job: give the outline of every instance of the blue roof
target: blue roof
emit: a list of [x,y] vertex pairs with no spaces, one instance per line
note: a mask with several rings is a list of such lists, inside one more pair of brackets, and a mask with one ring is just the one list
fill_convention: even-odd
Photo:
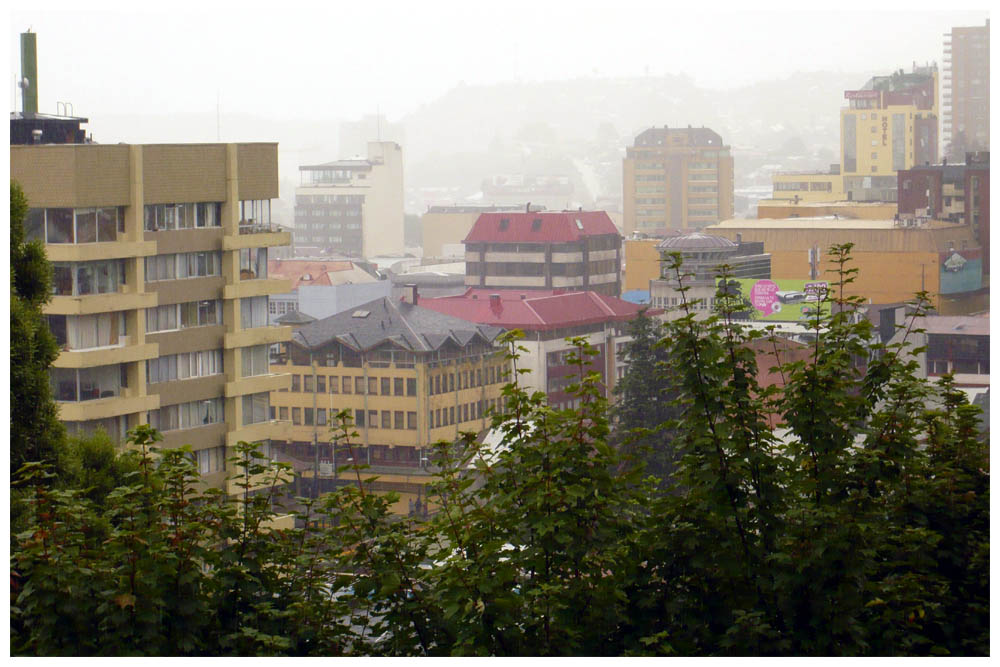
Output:
[[640,305],[649,304],[650,302],[650,292],[647,290],[634,289],[636,290],[629,290],[622,293],[622,299],[631,303]]

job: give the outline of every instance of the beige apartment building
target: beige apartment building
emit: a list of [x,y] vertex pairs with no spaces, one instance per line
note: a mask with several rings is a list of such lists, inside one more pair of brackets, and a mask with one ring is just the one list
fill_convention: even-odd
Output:
[[626,237],[638,232],[653,236],[661,236],[672,230],[700,228],[732,217],[734,213],[733,157],[719,134],[707,128],[669,128],[665,126],[649,128],[638,135],[633,145],[627,148],[623,164],[623,230]]
[[294,242],[296,256],[313,257],[334,254],[363,258],[399,254],[404,250],[404,199],[402,149],[395,142],[369,142],[367,158],[344,159],[323,164],[299,166],[301,182],[296,191]]
[[[23,187],[30,209],[26,225],[28,238],[42,240],[54,269],[54,295],[43,310],[62,350],[49,373],[60,416],[71,433],[88,433],[100,426],[119,441],[128,429],[147,422],[163,432],[165,448],[191,444],[204,482],[221,488],[228,472],[226,460],[238,441],[262,442],[267,452],[270,440],[284,437],[285,428],[271,417],[270,392],[289,387],[290,377],[269,371],[269,346],[291,339],[289,327],[268,326],[268,295],[288,291],[288,282],[267,278],[268,248],[289,244],[291,235],[277,231],[270,223],[270,200],[278,196],[277,144],[271,143],[143,145],[40,142],[45,138],[39,131],[34,144],[10,146],[11,177]],[[87,120],[45,117],[27,112],[11,122],[58,125],[56,135],[66,138],[61,126]]]

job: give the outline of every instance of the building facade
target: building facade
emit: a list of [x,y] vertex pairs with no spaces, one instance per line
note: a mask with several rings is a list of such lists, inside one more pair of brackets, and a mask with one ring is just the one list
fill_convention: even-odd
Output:
[[989,152],[966,154],[964,163],[925,165],[902,171],[898,175],[898,189],[899,193],[898,212],[900,216],[917,216],[960,223],[970,228],[983,251],[983,273],[989,275]]
[[390,295],[390,282],[379,279],[363,267],[349,260],[282,259],[284,260],[269,260],[269,276],[289,281],[290,292],[272,295],[269,304],[269,316],[272,324],[288,312],[302,312],[318,320],[375,299]]
[[267,249],[290,243],[289,234],[275,231],[269,222],[270,200],[278,196],[277,144],[256,144],[114,145],[80,144],[10,146],[11,177],[23,187],[30,207],[26,228],[28,238],[42,240],[54,270],[54,295],[43,311],[62,351],[49,373],[60,416],[71,433],[89,433],[100,427],[119,442],[128,429],[147,422],[164,433],[163,447],[191,445],[204,482],[223,487],[232,446],[242,440],[267,444],[282,432],[282,426],[270,418],[269,393],[287,385],[288,377],[269,370],[268,346],[289,339],[290,328],[268,326],[268,295],[287,290],[287,283],[267,278]]
[[651,235],[661,235],[671,230],[700,228],[731,217],[734,213],[733,157],[719,134],[707,128],[648,128],[636,137],[633,146],[627,147],[623,165],[623,229],[626,237],[637,231]]
[[[484,213],[513,213],[525,211],[526,203],[520,202],[515,205],[445,205],[429,206],[427,212],[421,216],[422,247],[424,257],[445,257],[449,255],[449,250],[456,249],[461,256],[464,252],[461,248],[464,239],[468,235],[479,216]],[[532,206],[532,210],[544,210],[540,207]]]
[[[493,345],[500,328],[475,324],[414,305],[412,292],[403,300],[385,297],[299,327],[276,360],[283,372],[291,374],[291,387],[270,394],[278,419],[292,422],[281,451],[303,477],[312,477],[317,462],[321,487],[327,488],[352,481],[338,476],[336,468],[347,464],[349,458],[371,465],[379,475],[379,489],[402,492],[405,502],[419,498],[432,473],[427,471],[432,443],[456,439],[462,431],[483,432],[489,425],[488,410],[500,408],[501,388],[509,377],[503,351]],[[349,447],[346,442],[332,443],[331,428],[335,426],[337,413],[346,409],[358,434]],[[397,513],[407,513],[407,507],[396,507]]]
[[608,215],[600,211],[574,211],[546,212],[482,213],[465,239],[466,286],[484,289],[502,289],[506,288],[546,290],[593,291],[609,296],[618,296],[621,292],[621,237]]
[[969,152],[989,151],[990,105],[990,49],[989,18],[984,26],[966,27],[955,27],[945,35],[944,48],[944,72],[942,89],[943,129],[946,146],[945,154],[950,162],[958,162]]
[[395,142],[369,142],[367,159],[346,159],[323,164],[299,166],[301,182],[296,191],[294,242],[296,256],[316,256],[334,254],[363,258],[402,252],[404,247],[404,203],[402,149]]

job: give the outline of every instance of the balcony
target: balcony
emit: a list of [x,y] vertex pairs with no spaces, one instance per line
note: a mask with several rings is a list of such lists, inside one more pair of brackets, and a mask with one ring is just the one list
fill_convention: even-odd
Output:
[[292,331],[291,327],[285,326],[263,326],[226,333],[224,339],[224,348],[229,349],[256,345],[286,342],[291,339]]
[[234,284],[226,285],[223,290],[223,299],[235,299],[286,293],[291,291],[291,281],[287,279],[260,279],[248,278]]
[[249,248],[285,246],[291,244],[291,232],[282,230],[280,226],[273,224],[240,224],[238,236],[228,235],[223,237],[222,250],[239,250]]
[[226,447],[235,447],[238,442],[260,442],[266,440],[285,440],[291,424],[288,420],[269,420],[261,422],[245,425],[230,431],[226,435]]
[[264,392],[271,392],[289,388],[291,381],[291,374],[285,373],[270,373],[261,375],[241,378],[235,381],[226,383],[225,388],[225,394],[226,398]]
[[160,407],[159,395],[147,395],[145,396],[118,396],[75,402],[57,402],[60,421],[84,421],[101,419],[137,413],[143,413],[149,410],[154,410]]
[[53,296],[50,302],[43,309],[44,314],[59,315],[84,315],[108,312],[116,312],[156,307],[159,298],[156,293],[119,292],[115,293],[96,294],[83,296]]
[[47,243],[45,248],[48,259],[52,262],[80,262],[152,256],[157,254],[157,245],[155,241],[118,241],[113,242],[79,243]]
[[128,363],[157,358],[159,354],[159,345],[155,343],[148,343],[141,345],[131,345],[128,340],[119,345],[80,350],[64,349],[52,365],[57,368],[72,368],[76,369],[124,363]]

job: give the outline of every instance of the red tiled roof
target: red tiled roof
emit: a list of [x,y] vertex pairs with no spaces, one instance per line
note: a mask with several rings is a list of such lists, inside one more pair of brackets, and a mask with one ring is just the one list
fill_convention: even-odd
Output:
[[[297,260],[268,260],[268,276],[272,278],[288,279],[292,281],[292,290],[297,289],[302,284],[328,286],[333,285],[327,273],[351,270],[354,265],[349,261],[319,261]],[[310,279],[305,279],[307,275]]]
[[[481,324],[487,324],[510,329],[517,328],[525,330],[547,330],[602,322],[631,320],[644,307],[613,297],[604,296],[594,292],[559,292],[544,290],[498,290],[470,288],[463,295],[434,298],[418,298],[419,305],[438,312]],[[494,294],[499,296],[499,300],[493,299]]]
[[[502,212],[481,214],[465,239],[464,243],[489,242],[531,243],[573,242],[588,236],[611,234],[620,234],[605,211],[567,211],[565,212],[540,212],[520,213]],[[501,220],[508,220],[506,225],[501,224]],[[536,225],[534,221],[540,219],[541,223]]]

